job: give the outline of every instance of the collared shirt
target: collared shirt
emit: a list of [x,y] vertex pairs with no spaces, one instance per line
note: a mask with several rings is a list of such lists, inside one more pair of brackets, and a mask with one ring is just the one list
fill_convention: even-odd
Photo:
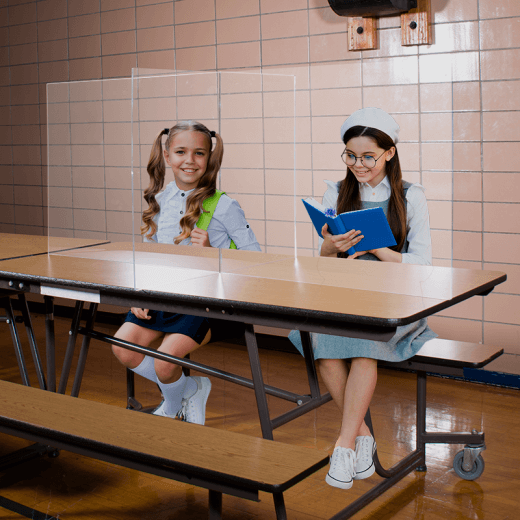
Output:
[[[228,249],[232,238],[238,249],[257,251],[262,251],[250,226],[246,220],[244,212],[237,201],[223,194],[220,198],[207,230],[211,247]],[[167,185],[165,189],[156,195],[156,200],[160,207],[159,213],[155,215],[154,220],[157,224],[157,233],[152,237],[153,241],[161,243],[173,243],[175,237],[181,233],[180,221],[186,212],[186,200],[193,190],[185,191],[179,189],[174,180]],[[179,245],[191,245],[191,238],[187,237]]]
[[[431,239],[427,201],[424,192],[424,187],[419,184],[412,184],[407,191],[406,195],[407,207],[407,228],[408,252],[402,254],[402,263],[428,265],[432,265],[432,254]],[[387,200],[392,192],[387,176],[373,189],[368,183],[359,183],[361,201],[381,202]],[[328,188],[323,197],[323,206],[336,209],[338,196],[338,186],[336,182],[326,181]],[[324,239],[319,240],[320,251]]]

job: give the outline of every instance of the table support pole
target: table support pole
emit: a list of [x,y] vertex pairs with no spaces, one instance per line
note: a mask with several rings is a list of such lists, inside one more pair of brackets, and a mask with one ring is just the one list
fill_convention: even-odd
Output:
[[47,389],[52,392],[56,392],[56,382],[55,359],[55,339],[54,316],[54,298],[51,296],[44,296],[45,308],[46,316],[45,320],[46,330],[46,348],[47,370]]
[[81,315],[83,308],[84,302],[80,301],[76,301],[75,309],[69,333],[69,337],[59,384],[58,389],[58,393],[64,394],[66,391],[70,370],[75,349],[75,345],[77,340],[78,331],[81,319]]

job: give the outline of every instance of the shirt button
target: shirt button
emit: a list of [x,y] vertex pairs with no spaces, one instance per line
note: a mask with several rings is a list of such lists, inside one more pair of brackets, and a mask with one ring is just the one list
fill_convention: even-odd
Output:
[[251,226],[247,225],[246,224],[246,228],[249,228]]
[[185,195],[185,193],[181,193],[181,196],[184,197]]
[[180,214],[183,214],[183,211],[180,211]]

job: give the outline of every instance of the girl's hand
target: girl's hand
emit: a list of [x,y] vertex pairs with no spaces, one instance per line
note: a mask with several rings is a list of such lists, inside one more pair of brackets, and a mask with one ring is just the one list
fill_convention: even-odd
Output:
[[383,248],[373,249],[372,250],[356,252],[355,254],[348,257],[348,259],[354,259],[366,253],[370,253],[376,256],[380,261],[389,262],[402,263],[402,254],[398,252],[392,250],[386,247]]
[[145,320],[149,320],[152,316],[148,316],[149,309],[145,309],[132,307],[131,310],[132,314],[134,314],[137,318]]
[[320,253],[321,256],[336,256],[338,252],[345,252],[359,242],[364,237],[359,230],[352,230],[344,234],[338,235],[333,235],[329,233],[327,224],[324,225],[321,231],[324,239]]
[[208,232],[201,229],[195,227],[191,233],[191,241],[193,246],[202,247],[211,247],[209,237]]

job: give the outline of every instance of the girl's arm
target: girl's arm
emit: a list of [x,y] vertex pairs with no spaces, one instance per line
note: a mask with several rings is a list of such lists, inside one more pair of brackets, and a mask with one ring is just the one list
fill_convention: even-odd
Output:
[[[407,252],[402,254],[387,248],[383,248],[367,251],[375,255],[382,261],[423,265],[432,265],[432,256],[431,239],[429,223],[429,216],[426,199],[423,186],[415,185],[409,188],[407,194],[407,234],[408,248]],[[349,257],[349,259],[353,259],[364,254],[366,252],[359,252]]]

